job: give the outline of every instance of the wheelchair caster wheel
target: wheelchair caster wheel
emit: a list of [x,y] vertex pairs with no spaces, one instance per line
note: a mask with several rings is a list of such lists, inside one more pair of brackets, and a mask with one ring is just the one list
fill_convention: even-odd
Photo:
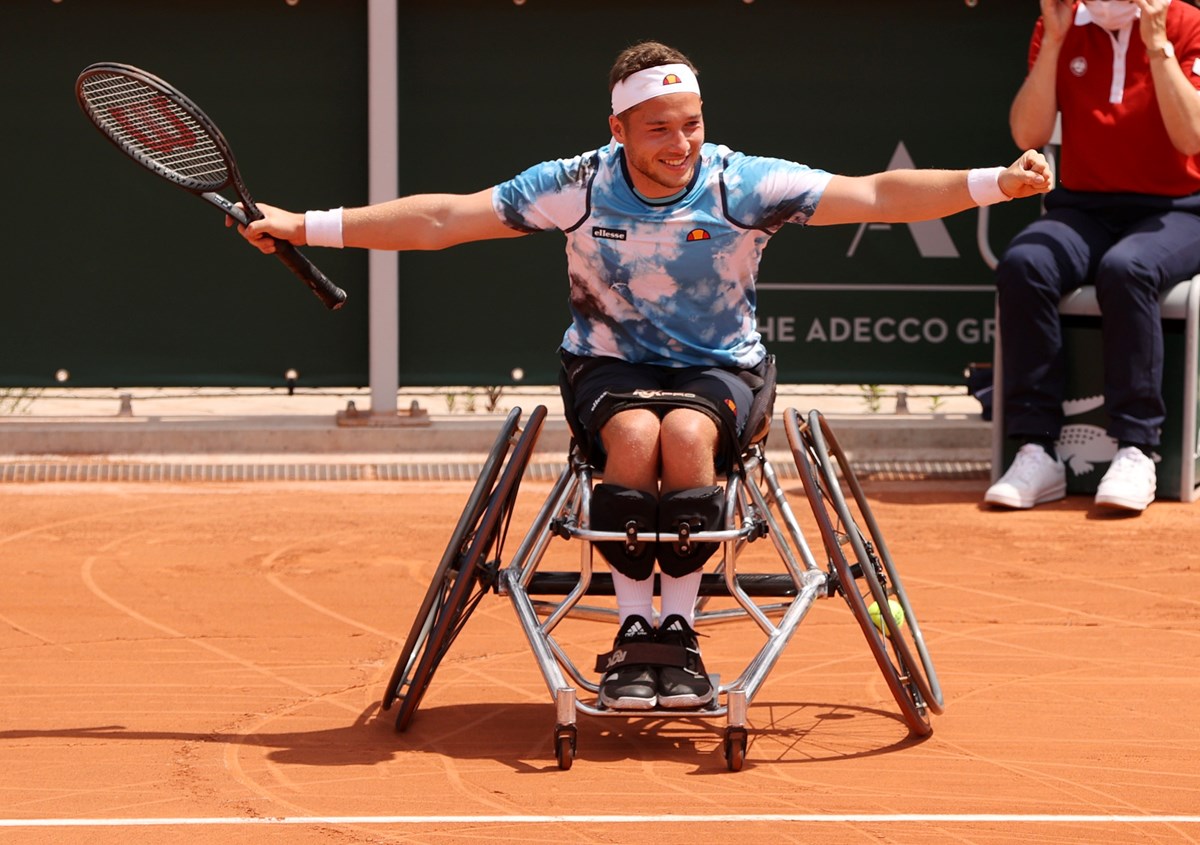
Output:
[[739,771],[743,768],[748,741],[748,732],[744,727],[726,727],[724,738],[723,751],[727,766],[730,771]]
[[569,770],[573,763],[576,751],[577,730],[575,725],[558,725],[555,730],[554,739],[555,753],[558,766],[560,770]]

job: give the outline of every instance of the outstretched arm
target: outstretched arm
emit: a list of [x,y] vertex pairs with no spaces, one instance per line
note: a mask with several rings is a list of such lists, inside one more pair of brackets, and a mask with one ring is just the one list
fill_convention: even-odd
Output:
[[[968,181],[973,171],[909,170],[888,171],[864,177],[833,176],[808,224],[815,225],[873,222],[912,222],[948,216],[979,205],[970,190]],[[999,190],[994,199],[1020,198],[1048,192],[1053,186],[1053,174],[1044,156],[1030,149],[1010,166],[999,171],[994,184],[985,187]]]
[[[346,209],[340,213],[343,246],[382,250],[437,250],[463,243],[481,240],[514,237],[524,234],[503,224],[493,209],[490,188],[473,194],[427,194],[405,197],[365,207]],[[267,254],[274,251],[273,238],[286,240],[298,246],[310,243],[305,223],[305,215],[259,203],[264,218],[238,228],[247,240]]]

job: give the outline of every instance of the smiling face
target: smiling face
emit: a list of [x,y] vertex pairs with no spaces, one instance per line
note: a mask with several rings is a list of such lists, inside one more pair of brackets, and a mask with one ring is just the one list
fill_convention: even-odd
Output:
[[626,161],[635,188],[649,198],[662,198],[677,193],[689,183],[693,175],[704,139],[704,130],[700,97],[693,93],[676,93],[649,99],[618,116],[610,116],[610,129],[614,138],[625,146]]

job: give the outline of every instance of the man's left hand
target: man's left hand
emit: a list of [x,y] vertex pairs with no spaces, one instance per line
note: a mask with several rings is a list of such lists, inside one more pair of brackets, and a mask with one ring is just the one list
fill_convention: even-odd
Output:
[[1027,150],[1011,165],[1000,174],[999,187],[1008,197],[1021,198],[1049,192],[1054,186],[1054,175],[1050,166],[1043,154],[1034,150]]

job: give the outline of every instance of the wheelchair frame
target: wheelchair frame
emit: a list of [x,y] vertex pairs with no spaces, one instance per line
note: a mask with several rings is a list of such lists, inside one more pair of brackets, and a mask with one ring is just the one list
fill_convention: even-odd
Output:
[[[726,717],[722,751],[728,770],[741,770],[748,746],[747,710],[815,600],[841,594],[852,611],[912,735],[923,738],[932,731],[929,715],[943,712],[943,695],[917,618],[858,480],[823,415],[813,410],[804,421],[794,409],[786,410],[784,424],[790,449],[821,536],[824,566],[814,557],[765,452],[765,433],[746,446],[725,480],[724,528],[692,534],[691,541],[722,544],[715,571],[703,573],[695,625],[732,616],[751,618],[765,636],[761,646],[738,676],[725,684],[712,676],[717,695],[707,707],[693,710],[661,709],[634,711],[607,709],[598,702],[599,681],[584,673],[553,637],[556,626],[570,615],[615,615],[614,611],[579,604],[586,595],[613,595],[611,574],[593,571],[593,543],[627,539],[625,533],[590,530],[590,497],[598,472],[574,442],[565,466],[507,565],[503,561],[503,550],[520,484],[545,420],[546,408],[538,405],[521,428],[521,409],[511,411],[502,425],[407,636],[381,703],[385,711],[399,701],[396,730],[407,730],[436,669],[482,597],[490,592],[509,597],[555,705],[554,750],[559,769],[570,769],[577,752],[576,713],[600,717]],[[739,572],[738,561],[747,544],[766,538],[782,561],[783,572]],[[580,540],[579,570],[549,572],[539,569],[551,542]],[[887,609],[889,600],[898,602],[904,613],[903,623],[884,611],[879,626],[871,617],[871,604]],[[708,611],[709,597],[731,596],[737,607]],[[642,542],[678,540],[673,536],[643,533],[635,538]]]

